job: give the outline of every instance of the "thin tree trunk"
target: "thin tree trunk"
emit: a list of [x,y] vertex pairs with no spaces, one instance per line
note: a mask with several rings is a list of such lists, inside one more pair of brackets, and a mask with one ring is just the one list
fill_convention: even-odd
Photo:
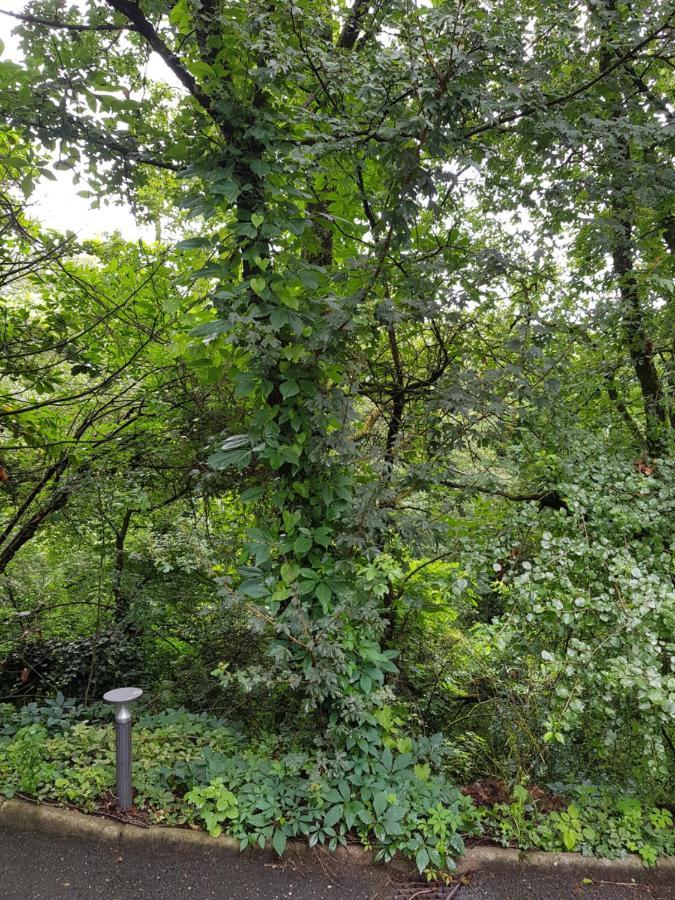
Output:
[[125,549],[125,542],[133,513],[133,509],[126,509],[120,528],[116,531],[114,565],[112,579],[112,586],[115,605],[115,617],[118,624],[124,622],[128,616],[130,609],[129,597],[123,588],[122,582],[126,558]]
[[44,521],[66,505],[75,487],[72,482],[57,489],[48,500],[29,520],[25,522],[0,554],[0,573],[4,572],[7,566],[22,547],[32,539]]

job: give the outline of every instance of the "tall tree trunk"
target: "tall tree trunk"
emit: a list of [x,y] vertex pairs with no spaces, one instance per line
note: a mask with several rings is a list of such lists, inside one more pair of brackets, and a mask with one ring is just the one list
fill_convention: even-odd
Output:
[[669,422],[660,377],[654,361],[653,343],[647,332],[635,274],[632,241],[634,227],[631,210],[619,199],[616,191],[611,203],[617,232],[612,250],[613,269],[618,281],[622,307],[622,322],[625,341],[640,388],[645,412],[645,428],[647,451],[652,455],[659,455],[664,449],[663,431]]
[[[641,393],[645,416],[645,440],[647,453],[655,457],[664,451],[664,433],[668,420],[661,379],[655,363],[653,342],[647,331],[645,316],[635,272],[634,251],[635,214],[627,185],[630,185],[631,150],[629,140],[615,127],[615,133],[608,138],[607,145],[609,151],[613,141],[616,151],[611,163],[610,197],[609,202],[613,220],[611,250],[613,272],[617,280],[621,305],[621,320],[624,344],[629,354]],[[610,69],[617,49],[612,40],[612,21],[616,11],[616,0],[606,0],[599,60],[601,71]],[[621,78],[616,74],[612,80],[615,95],[609,121],[616,127],[629,117]]]

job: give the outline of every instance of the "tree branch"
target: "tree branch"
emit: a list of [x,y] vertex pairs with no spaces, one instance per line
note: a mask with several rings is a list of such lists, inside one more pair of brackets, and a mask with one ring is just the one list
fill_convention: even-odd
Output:
[[138,5],[132,0],[105,0],[111,7],[123,15],[131,22],[132,30],[144,38],[154,52],[158,54],[180,82],[207,113],[215,120],[217,119],[210,99],[197,82],[193,75],[186,69],[183,63],[175,53],[167,46],[151,23],[147,19]]
[[89,25],[69,23],[23,13],[16,13],[4,10],[0,10],[0,14],[13,18],[31,25],[42,26],[51,29],[61,29],[79,33],[84,32],[119,32],[127,30],[134,30],[131,26],[109,24],[105,23],[98,25]]
[[441,480],[440,484],[446,487],[460,490],[473,491],[494,496],[498,496],[514,502],[529,502],[536,501],[541,508],[560,509],[568,510],[567,503],[556,490],[551,490],[534,493],[512,493],[495,488],[489,488],[479,485],[445,480]]
[[52,398],[15,409],[9,408],[0,410],[0,417],[13,417],[45,407],[66,404],[82,398],[99,392],[109,385],[137,359],[145,348],[155,339],[154,333],[137,348],[125,362],[99,383],[78,393],[62,397]]
[[645,442],[645,437],[634,418],[630,413],[625,403],[619,394],[615,381],[611,372],[605,372],[604,375],[607,394],[627,426],[638,446],[642,447]]
[[73,129],[73,137],[89,144],[93,147],[99,147],[105,150],[112,151],[125,159],[145,165],[170,171],[179,172],[183,167],[179,164],[160,159],[145,152],[140,147],[119,142],[99,131],[94,130],[91,126],[60,108],[61,119],[52,125],[29,120],[20,123],[35,131],[38,137],[47,136],[51,137],[62,136],[64,127],[69,127]]
[[648,45],[660,34],[670,27],[673,16],[672,14],[661,26],[648,34],[642,41],[620,56],[613,63],[602,67],[597,75],[580,85],[568,94],[545,101],[541,106],[527,106],[516,112],[499,117],[493,122],[482,125],[470,130],[462,135],[465,140],[477,135],[521,119],[538,111],[542,108],[552,108],[566,103],[583,93],[634,57],[635,54]]

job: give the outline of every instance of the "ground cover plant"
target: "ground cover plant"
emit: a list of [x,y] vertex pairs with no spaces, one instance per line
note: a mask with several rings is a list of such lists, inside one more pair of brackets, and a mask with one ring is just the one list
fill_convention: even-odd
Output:
[[[635,795],[618,795],[591,785],[562,788],[552,810],[546,808],[546,794],[517,785],[511,794],[499,783],[505,802],[474,804],[470,791],[462,792],[436,767],[445,754],[440,736],[427,744],[391,739],[383,749],[375,744],[370,754],[332,754],[289,747],[279,749],[274,735],[254,741],[217,718],[179,710],[141,717],[134,734],[134,815],[154,824],[201,827],[215,837],[225,832],[239,840],[241,848],[270,845],[281,855],[289,840],[303,839],[330,848],[355,842],[374,851],[375,858],[389,860],[397,853],[413,859],[421,871],[452,871],[455,857],[463,853],[466,839],[488,839],[512,846],[616,857],[638,852],[647,866],[675,849],[671,811],[642,803]],[[92,711],[61,702],[16,713],[10,706],[3,711],[0,742],[0,771],[5,795],[63,803],[92,812],[109,809],[115,783],[114,735],[112,725],[80,718]]]
[[[611,855],[638,851],[647,865],[672,849],[675,685],[674,468],[675,411],[672,7],[664,0],[560,2],[459,0],[335,0],[81,0],[35,0],[4,14],[0,62],[0,637],[0,790],[95,809],[112,801],[111,727],[98,702],[107,688],[135,682],[145,690],[138,731],[137,813],[166,824],[193,825],[282,849],[291,837],[335,846],[353,839],[387,857],[400,850],[429,870],[446,868],[468,839]],[[70,220],[65,205],[48,227],[37,201],[51,185],[101,213],[99,230]],[[126,211],[128,227],[111,234],[105,219],[115,204]],[[478,802],[491,778],[501,787],[490,803]]]

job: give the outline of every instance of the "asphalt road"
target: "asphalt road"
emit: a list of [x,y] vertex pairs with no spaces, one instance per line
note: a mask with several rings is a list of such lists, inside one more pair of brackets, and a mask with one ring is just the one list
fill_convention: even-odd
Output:
[[467,886],[462,888],[457,896],[457,900],[577,900],[661,900],[675,900],[675,883],[664,872],[646,869],[634,871],[629,875],[623,870],[584,870],[582,863],[577,869],[562,869],[524,868],[520,871],[495,867],[484,868],[474,874]]
[[385,875],[363,868],[348,869],[335,875],[303,871],[292,863],[283,866],[270,865],[245,858],[231,860],[207,850],[150,849],[147,844],[122,848],[116,844],[32,833],[0,830],[0,899],[7,900],[80,900],[84,898],[103,898],[109,900],[274,900],[368,900],[384,883]]
[[[7,900],[82,900],[86,897],[110,900],[277,900],[406,900],[413,895],[418,900],[433,900],[433,894],[392,882],[385,871],[360,867],[346,868],[328,860],[324,871],[309,870],[306,866],[290,861],[283,865],[272,865],[246,857],[231,859],[207,849],[152,848],[147,844],[129,844],[121,849],[120,844],[0,829],[0,899]],[[602,876],[592,873],[593,884],[584,884],[585,869],[521,869],[491,867],[478,870],[454,896],[453,900],[595,900],[675,900],[675,885],[664,874],[644,869],[628,877],[624,871],[603,870]]]

